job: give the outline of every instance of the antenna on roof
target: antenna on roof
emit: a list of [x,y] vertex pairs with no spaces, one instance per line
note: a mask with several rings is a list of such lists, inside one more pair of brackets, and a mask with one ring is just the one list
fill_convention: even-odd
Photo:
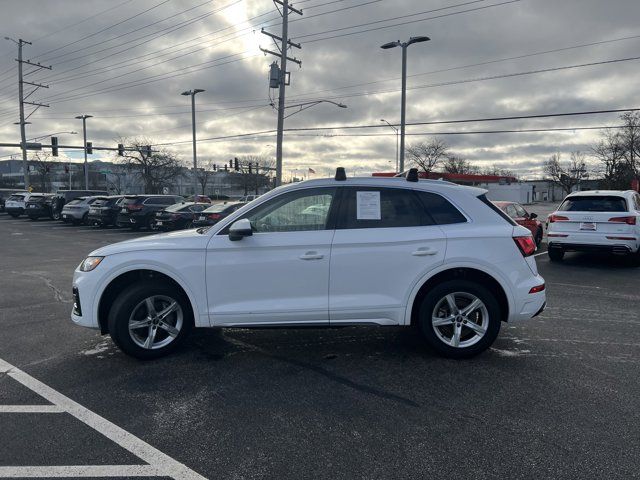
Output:
[[410,182],[418,182],[419,178],[418,173],[418,169],[416,168],[412,168],[407,172],[406,176],[406,180]]
[[338,167],[336,168],[335,179],[337,181],[344,181],[347,179],[346,174],[344,167]]

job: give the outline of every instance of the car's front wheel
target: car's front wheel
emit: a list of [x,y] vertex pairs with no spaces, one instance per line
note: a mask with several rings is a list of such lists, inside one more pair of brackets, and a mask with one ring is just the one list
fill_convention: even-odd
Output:
[[540,227],[537,231],[535,237],[535,242],[537,247],[539,247],[542,241],[543,237],[542,227]]
[[111,308],[108,317],[108,324],[110,335],[118,347],[127,354],[140,359],[152,359],[164,356],[176,349],[188,334],[193,324],[193,314],[188,300],[185,295],[169,284],[157,283],[153,285],[143,284],[133,286],[124,290],[116,299]]
[[445,357],[454,358],[467,358],[477,355],[491,346],[499,333],[501,321],[501,310],[498,302],[493,294],[480,284],[465,280],[452,280],[443,283],[430,290],[421,303],[419,314],[420,325],[425,338],[432,348]]

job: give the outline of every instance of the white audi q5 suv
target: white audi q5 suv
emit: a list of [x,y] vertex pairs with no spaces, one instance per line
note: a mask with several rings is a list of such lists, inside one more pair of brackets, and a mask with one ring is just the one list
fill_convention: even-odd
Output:
[[165,355],[178,346],[192,327],[228,328],[369,325],[417,327],[431,347],[444,356],[458,358],[474,356],[488,348],[496,339],[501,323],[529,319],[540,313],[545,307],[545,284],[532,257],[537,247],[529,231],[518,225],[486,199],[484,190],[438,181],[418,180],[415,169],[404,178],[347,178],[339,168],[334,179],[311,180],[278,188],[249,203],[212,227],[155,235],[109,245],[92,252],[76,269],[73,281],[74,306],[71,319],[77,324],[107,332],[125,353],[145,360]]

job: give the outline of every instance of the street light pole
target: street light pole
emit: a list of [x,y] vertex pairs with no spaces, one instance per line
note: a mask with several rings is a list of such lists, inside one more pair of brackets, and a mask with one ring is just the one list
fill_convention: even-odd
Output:
[[77,119],[81,119],[83,124],[84,154],[84,172],[85,186],[85,190],[89,190],[89,176],[87,154],[87,146],[86,123],[86,118],[92,118],[92,115],[83,114],[75,117]]
[[181,96],[182,95],[187,96],[191,96],[192,122],[192,141],[193,163],[193,182],[194,196],[198,194],[197,162],[196,143],[196,130],[195,107],[195,94],[206,91],[202,89],[194,89],[188,91],[182,92]]
[[396,47],[402,47],[402,82],[401,105],[401,117],[400,140],[399,171],[404,171],[405,145],[406,96],[407,58],[407,49],[411,44],[429,41],[431,38],[424,36],[420,36],[416,37],[412,37],[406,42],[395,41],[387,43],[381,46],[382,49],[388,49]]
[[396,158],[395,169],[396,173],[398,173],[399,163],[399,157],[398,159],[399,151],[399,130],[393,125],[386,120],[385,119],[381,119],[380,121],[385,123],[395,131],[396,137]]

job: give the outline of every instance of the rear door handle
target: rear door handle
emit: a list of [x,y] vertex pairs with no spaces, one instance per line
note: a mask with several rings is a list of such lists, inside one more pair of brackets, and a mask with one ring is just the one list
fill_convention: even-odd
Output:
[[435,255],[439,252],[437,250],[433,250],[427,247],[422,247],[412,252],[413,257],[414,256],[426,256]]
[[325,256],[322,254],[320,254],[314,251],[309,251],[299,257],[300,259],[305,260],[314,260],[321,259]]

